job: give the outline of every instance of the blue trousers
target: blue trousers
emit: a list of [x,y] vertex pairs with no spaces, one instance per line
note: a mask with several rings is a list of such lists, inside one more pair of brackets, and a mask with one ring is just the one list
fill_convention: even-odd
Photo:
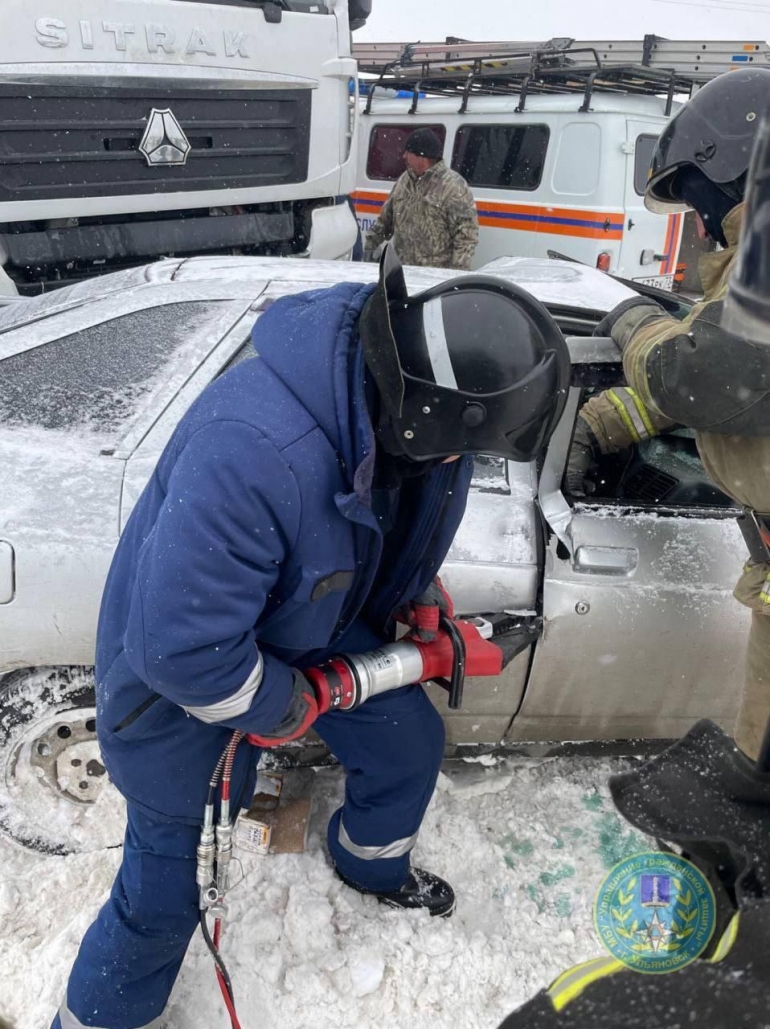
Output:
[[[71,973],[64,1002],[51,1029],[143,1029],[163,1012],[199,918],[195,865],[199,829],[178,823],[152,818],[129,803],[123,859],[109,898],[85,935]],[[347,771],[345,802],[330,820],[328,839],[332,859],[342,873],[368,890],[397,889],[409,872],[409,855],[436,783],[444,746],[444,724],[421,687],[411,686],[376,697],[354,712],[328,714],[317,721],[315,728]]]

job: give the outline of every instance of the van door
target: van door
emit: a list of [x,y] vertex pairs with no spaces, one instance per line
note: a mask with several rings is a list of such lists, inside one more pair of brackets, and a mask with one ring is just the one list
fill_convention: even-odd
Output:
[[623,148],[626,154],[625,223],[620,261],[619,274],[624,277],[669,290],[673,289],[678,254],[685,214],[658,215],[648,211],[644,205],[644,194],[653,152],[662,126],[661,122],[634,120],[628,119],[627,124],[627,137]]

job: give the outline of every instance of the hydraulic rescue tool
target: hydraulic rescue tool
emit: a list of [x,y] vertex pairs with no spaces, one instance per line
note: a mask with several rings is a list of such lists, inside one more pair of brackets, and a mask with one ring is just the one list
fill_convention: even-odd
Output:
[[[428,642],[408,636],[371,652],[336,656],[317,667],[301,670],[315,695],[319,715],[340,711],[350,711],[377,695],[412,684],[434,681],[448,690],[448,706],[455,710],[461,707],[465,676],[498,676],[511,660],[534,641],[540,630],[537,620],[504,615],[492,619],[456,620],[442,614],[435,640]],[[197,856],[196,880],[199,888],[200,920],[204,939],[215,961],[217,977],[233,1029],[241,1029],[236,1012],[231,982],[219,951],[222,925],[227,913],[225,896],[230,885],[230,868],[232,856],[233,820],[230,805],[230,780],[236,749],[244,739],[259,746],[266,746],[263,739],[235,731],[211,776]],[[219,818],[215,826],[215,797],[218,786],[221,790]],[[207,920],[210,914],[214,919],[214,931],[210,933]]]
[[336,657],[316,668],[306,669],[303,673],[314,688],[320,715],[335,710],[346,711],[354,709],[374,696],[409,684],[434,681],[447,688],[449,695],[448,705],[452,710],[461,708],[465,676],[490,676],[499,674],[511,658],[508,654],[512,644],[503,645],[502,638],[493,638],[494,628],[492,623],[479,619],[475,621],[458,621],[442,616],[436,640],[427,643],[410,636],[371,652]]

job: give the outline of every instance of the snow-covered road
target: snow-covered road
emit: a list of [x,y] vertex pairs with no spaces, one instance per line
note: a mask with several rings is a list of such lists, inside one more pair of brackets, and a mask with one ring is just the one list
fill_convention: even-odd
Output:
[[[386,909],[344,887],[334,878],[324,852],[324,824],[342,796],[342,774],[335,768],[318,771],[308,852],[299,856],[245,857],[245,879],[231,895],[231,918],[222,948],[232,976],[243,1029],[402,1029],[495,1029],[504,1016],[571,964],[603,952],[593,929],[592,906],[597,888],[609,868],[629,853],[647,849],[650,843],[619,820],[610,801],[605,780],[620,765],[610,760],[490,758],[446,766],[415,851],[415,862],[449,878],[457,891],[458,905],[453,919],[441,920]],[[120,859],[119,849],[61,858],[32,855],[0,839],[0,1013],[17,1029],[46,1029],[58,1003],[80,939],[106,895]],[[196,934],[163,1023],[164,1029],[225,1029],[228,1024],[207,952]]]

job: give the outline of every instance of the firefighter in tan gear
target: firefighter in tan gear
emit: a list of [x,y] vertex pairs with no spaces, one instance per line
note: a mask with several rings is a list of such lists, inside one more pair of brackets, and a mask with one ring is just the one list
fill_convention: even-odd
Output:
[[[770,711],[770,398],[770,346],[727,331],[721,324],[728,284],[737,255],[744,208],[743,199],[753,142],[763,115],[770,106],[770,69],[749,68],[722,75],[701,89],[671,121],[657,142],[645,198],[646,207],[658,212],[694,208],[701,229],[724,248],[703,258],[700,270],[705,296],[683,322],[668,316],[655,301],[640,296],[624,302],[602,320],[594,335],[611,336],[622,351],[627,385],[604,392],[589,401],[580,412],[567,474],[567,488],[579,493],[592,453],[613,453],[677,425],[694,429],[705,469],[717,485],[744,509],[742,525],[750,556],[735,590],[735,598],[753,610],[748,648],[745,692],[735,731],[736,744],[750,757],[756,758]],[[765,234],[763,248],[766,262],[770,237]]]
[[[675,957],[669,974],[638,974],[650,970],[610,946],[611,954],[575,966],[507,1018],[498,1029],[680,1029],[685,1024],[707,1029],[769,1026],[770,996],[770,719],[756,761],[748,761],[722,729],[704,718],[671,747],[641,765],[612,776],[608,785],[617,812],[638,831],[661,842],[661,859],[683,854],[708,879],[715,904],[714,932],[696,959],[676,967],[683,942],[694,931],[679,920],[680,889],[689,891],[688,883],[673,881],[669,904],[656,905],[655,918],[669,935],[653,949],[656,957]],[[751,467],[751,440],[762,440],[761,426],[770,427],[770,111],[759,133],[749,174],[740,251],[733,245],[718,269],[712,259],[707,263],[714,273],[706,301],[680,330],[688,350],[678,355],[675,336],[645,318],[639,304],[622,306],[641,320],[626,348],[646,370],[644,397],[636,405],[635,393],[618,391],[608,405],[594,405],[597,430],[603,435],[620,427],[617,438],[641,438],[648,418],[652,431],[671,424],[671,417],[661,416],[662,383],[678,397],[677,418],[681,423],[681,404],[710,396],[714,425],[736,421],[723,449],[710,447],[716,434],[709,424],[700,439],[702,452],[711,458],[711,471],[737,495],[762,496],[740,480],[740,468],[767,484],[768,465]],[[704,373],[700,388],[722,372],[722,389],[707,394],[676,392],[689,378],[677,370],[676,358],[684,362],[700,349],[708,360],[691,365],[689,381]],[[726,375],[727,369],[718,359],[719,349],[728,345],[739,352],[734,369],[744,360],[746,374]],[[741,584],[752,607],[762,589],[749,574]],[[674,369],[655,366],[654,349],[674,357]],[[745,533],[750,549],[762,543],[761,527]],[[753,561],[757,577],[768,570],[767,552]],[[735,264],[727,290],[719,287],[726,265]],[[758,634],[770,620],[766,614],[754,614]],[[626,915],[614,908],[610,915],[619,922]],[[728,399],[738,383],[738,401]],[[697,419],[699,429],[707,417],[703,412]],[[579,461],[571,473],[581,476]],[[719,320],[710,319],[721,308]],[[768,455],[757,452],[758,462]]]

